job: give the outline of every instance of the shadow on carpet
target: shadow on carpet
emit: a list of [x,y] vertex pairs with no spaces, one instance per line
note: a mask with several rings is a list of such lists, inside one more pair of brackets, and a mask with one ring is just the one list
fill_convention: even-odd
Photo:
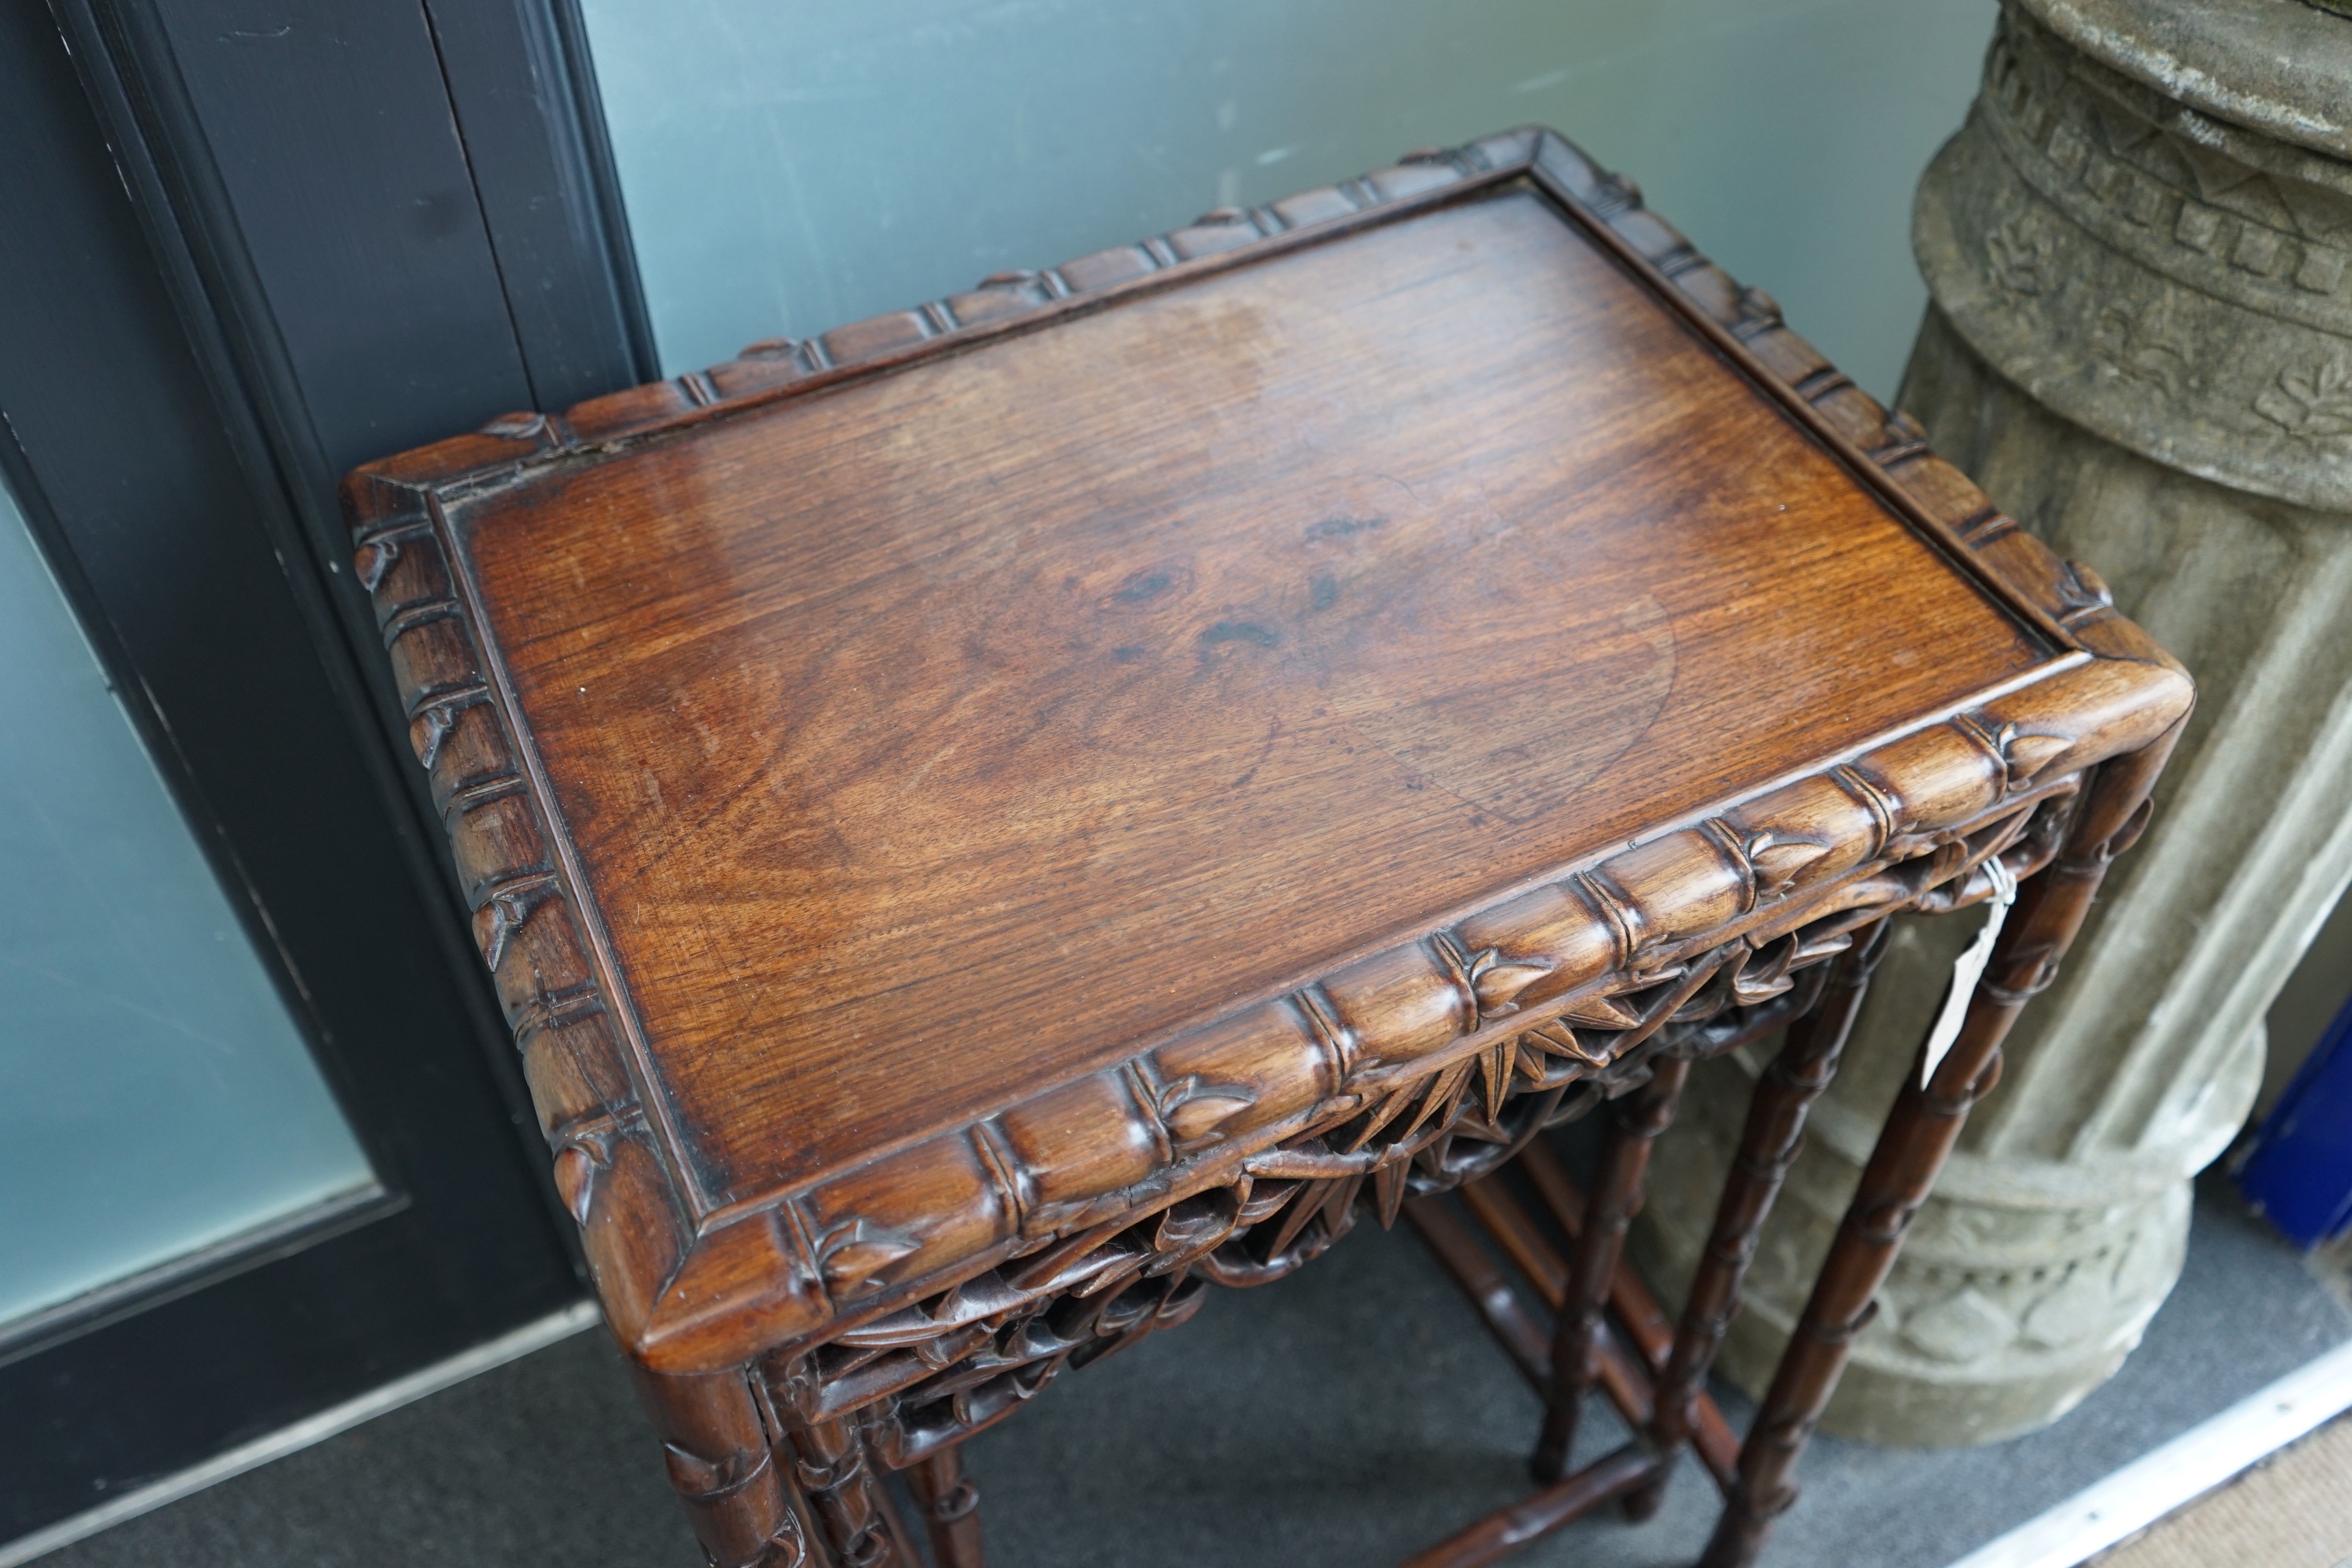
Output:
[[[970,1444],[994,1568],[1332,1568],[1390,1563],[1528,1489],[1522,1467],[1538,1408],[1448,1280],[1404,1229],[1383,1235],[1367,1224],[1326,1258],[1276,1289],[1217,1295],[1189,1326],[1064,1379],[1034,1405]],[[475,1565],[688,1568],[698,1562],[609,1342],[592,1331],[41,1560],[47,1568],[471,1568]],[[1766,1552],[1766,1567],[1938,1568],[2352,1335],[2352,1318],[2280,1242],[2211,1180],[2202,1185],[2185,1276],[2122,1373],[2051,1429],[1983,1448],[1914,1453],[1822,1438],[1808,1456],[1804,1494]],[[1604,1512],[1514,1558],[1528,1567],[1661,1568],[1692,1562],[1713,1520],[1717,1500],[1703,1473],[1686,1461],[1660,1517],[1637,1528]],[[1622,1429],[1601,1414],[1588,1421],[1582,1458],[1622,1441]],[[1747,1403],[1719,1390],[1735,1425],[1746,1421]]]

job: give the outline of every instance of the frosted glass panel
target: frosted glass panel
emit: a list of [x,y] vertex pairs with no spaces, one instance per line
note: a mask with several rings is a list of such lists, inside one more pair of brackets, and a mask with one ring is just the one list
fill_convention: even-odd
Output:
[[5,491],[0,490],[0,1334],[11,1321],[372,1184],[366,1160]]
[[1516,123],[1549,122],[1642,183],[1653,203],[1737,275],[1773,290],[1796,325],[1867,388],[1891,394],[1925,302],[1906,244],[1911,188],[1936,146],[1960,123],[1996,12],[1992,0],[583,0],[593,54],[660,353],[669,374],[717,362],[764,336],[802,335],[964,288],[998,269],[1040,266],[1180,225],[1212,205],[1256,203]]

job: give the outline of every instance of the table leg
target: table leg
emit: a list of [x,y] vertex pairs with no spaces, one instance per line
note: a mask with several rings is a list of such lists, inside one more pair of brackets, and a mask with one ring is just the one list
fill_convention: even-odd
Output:
[[1605,1353],[1607,1310],[1611,1282],[1629,1225],[1641,1205],[1643,1176],[1655,1142],[1670,1123],[1691,1064],[1685,1058],[1664,1058],[1654,1063],[1651,1079],[1615,1104],[1598,1177],[1570,1264],[1566,1290],[1557,1317],[1551,1354],[1552,1380],[1542,1432],[1530,1466],[1537,1480],[1549,1485],[1567,1474],[1583,1395],[1600,1380]]
[[[1460,1286],[1513,1363],[1540,1397],[1548,1397],[1554,1384],[1550,1362],[1550,1338],[1468,1226],[1447,1208],[1443,1195],[1433,1194],[1408,1202],[1403,1213],[1438,1260]],[[1644,1426],[1652,1415],[1652,1369],[1613,1335],[1604,1335],[1597,1384],[1630,1426]],[[1532,1277],[1543,1303],[1557,1310],[1567,1268],[1557,1253],[1539,1241],[1544,1255],[1532,1260],[1514,1254],[1514,1261]],[[1479,1222],[1492,1237],[1496,1234],[1494,1225],[1482,1215]],[[1549,1279],[1536,1273],[1549,1265]]]
[[[1630,1426],[1643,1430],[1654,1411],[1654,1378],[1663,1373],[1671,1352],[1674,1329],[1646,1285],[1622,1258],[1610,1289],[1614,1323],[1639,1359],[1645,1392],[1637,1415],[1633,1405],[1611,1396]],[[1531,1143],[1517,1163],[1571,1247],[1582,1230],[1587,1205],[1550,1143]],[[1700,1393],[1693,1442],[1709,1473],[1727,1490],[1736,1478],[1738,1442],[1710,1395]],[[1547,1304],[1557,1310],[1559,1291],[1545,1297]],[[1559,1271],[1564,1287],[1565,1267]],[[1610,1386],[1604,1371],[1603,1388]]]
[[1912,1071],[1879,1137],[1858,1188],[1742,1450],[1740,1477],[1701,1562],[1701,1568],[1743,1568],[1755,1561],[1774,1520],[1795,1500],[1794,1468],[1837,1383],[1853,1339],[1874,1316],[1875,1294],[1894,1261],[1907,1225],[1930,1191],[1974,1101],[1991,1089],[2000,1076],[2001,1042],[2024,1002],[2049,984],[2079,928],[2113,856],[2127,847],[2146,822],[2148,793],[2178,732],[2145,751],[2102,764],[2058,858],[2026,886],[1993,953],[1957,1040],[1925,1089]]
[[790,1430],[791,1442],[798,1452],[797,1479],[810,1503],[814,1521],[839,1568],[919,1568],[914,1557],[905,1547],[904,1537],[877,1472],[856,1432],[846,1420],[834,1419],[794,1426]]
[[663,1443],[670,1479],[709,1563],[716,1568],[796,1568],[809,1561],[808,1546],[785,1479],[772,1450],[747,1371],[701,1375],[661,1375],[631,1367],[643,1405]]
[[937,1568],[985,1568],[976,1486],[963,1472],[961,1444],[944,1447],[916,1462],[904,1472],[923,1518]]
[[1783,1047],[1756,1087],[1740,1142],[1657,1389],[1649,1441],[1663,1461],[1655,1479],[1625,1498],[1625,1512],[1636,1521],[1653,1516],[1661,1506],[1675,1460],[1694,1436],[1710,1369],[1738,1304],[1741,1285],[1775,1198],[1800,1149],[1809,1107],[1830,1084],[1886,942],[1889,925],[1883,920],[1857,935],[1853,946],[1838,958],[1819,1004],[1790,1026]]

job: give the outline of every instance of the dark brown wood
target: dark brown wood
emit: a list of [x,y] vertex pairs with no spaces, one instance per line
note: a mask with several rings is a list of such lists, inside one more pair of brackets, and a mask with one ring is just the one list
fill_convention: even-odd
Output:
[[[2188,710],[2189,680],[2075,566],[2054,559],[1637,199],[1558,137],[1529,129],[1241,212],[551,415],[520,415],[351,477],[355,551],[551,1150],[614,1333],[647,1373],[737,1381],[770,1403],[814,1525],[836,1555],[906,1553],[876,1468],[925,1468],[1075,1368],[1189,1317],[1206,1290],[1281,1279],[1370,1216],[1488,1173],[1554,1121],[1717,1048],[1803,994],[1858,926],[1982,898],[1987,857],[2037,873],[2088,769],[2153,742]],[[1580,1258],[1567,1314],[1584,1376],[1613,1271]]]
[[796,1458],[796,1478],[830,1558],[843,1568],[920,1568],[879,1477],[869,1460],[869,1451],[848,1421],[788,1422],[788,1442]]
[[[635,394],[376,467],[352,481],[361,556],[453,819],[488,957],[516,956],[520,1027],[565,1037],[545,1066],[560,1163],[583,1205],[625,1187],[630,1223],[588,1229],[622,1332],[654,1364],[692,1369],[882,1310],[1145,1193],[1212,1183],[1348,1093],[1438,1079],[1517,1029],[1599,1005],[1615,986],[1842,889],[2119,741],[2111,715],[2186,701],[2187,685],[2101,605],[2064,613],[2116,657],[2048,650],[1699,346],[1528,199],[1449,174],[1475,199],[1372,226],[1351,196],[1346,244],[1289,248],[1151,291],[955,359],[907,352],[895,374],[772,386],[717,418],[736,373],[686,381],[667,408]],[[926,387],[1002,374],[1042,379],[1019,424],[960,434],[1032,475],[1083,474],[1049,390],[1136,344],[1167,342],[1177,364],[1225,364],[1202,309],[1307,378],[1262,388],[1261,414],[1389,430],[1447,360],[1525,353],[1456,414],[1465,440],[1416,439],[1487,498],[1386,513],[1346,500],[1343,453],[1278,443],[1212,482],[1166,456],[1214,437],[1223,381],[1087,403],[1087,454],[1118,450],[1118,416],[1153,461],[1110,472],[1144,531],[1096,538],[1099,495],[1003,510],[1004,482],[913,494],[955,467],[935,442],[913,468],[838,425],[848,409],[909,435],[961,416]],[[1666,821],[1809,754],[1830,765],[1720,815],[1721,829],[1680,828],[1393,947],[1379,943],[1405,895],[1440,905],[1628,833],[1636,799]],[[1340,965],[1118,1060],[1168,991],[1145,982],[1213,931],[1223,994],[1247,997],[1308,943]],[[951,852],[959,889],[1070,888],[1080,944],[1008,947],[1019,900],[979,921],[920,912]],[[1734,290],[1723,309],[1760,366],[1796,373],[1811,353]],[[773,1199],[755,1191],[757,1131],[782,1173],[857,1142],[866,1163]],[[1664,659],[1666,625],[1696,724],[1663,706],[1593,771]],[[1252,521],[1182,535],[1223,574],[1208,586],[1154,566],[1182,514]],[[1548,331],[1521,331],[1511,267],[1570,289]],[[1777,689],[1785,668],[1867,671],[1817,712]],[[915,800],[883,739],[944,746],[949,770]],[[1482,608],[1409,668],[1381,648],[1423,649],[1428,602]],[[907,967],[919,951],[955,984],[945,1012],[892,1012],[929,991]],[[1300,904],[1215,901],[1244,883],[1348,911],[1352,937]],[[1251,822],[1281,820],[1285,853],[1329,875],[1276,878]],[[1333,353],[1349,320],[1381,339],[1399,374]],[[1440,275],[1422,290],[1363,296],[1369,271],[1418,265]],[[1903,477],[1929,497],[1965,483],[1898,444]],[[1182,658],[1122,626],[1200,619]],[[1963,716],[1906,732],[1896,713],[1937,714],[1939,691],[1985,697]],[[908,921],[869,954],[852,911],[888,907]],[[1562,492],[1499,489],[1515,471],[1612,481]],[[1585,446],[1507,444],[1532,418],[1560,420]],[[1104,1047],[1115,1062],[1039,1094],[1022,1088]],[[1730,443],[1753,492],[1716,485],[1704,456]],[[1199,801],[1219,837],[1146,832]],[[929,1120],[1024,1091],[1032,1098],[936,1133]],[[1748,616],[1737,583],[1775,582],[1771,616]],[[1675,261],[1676,288],[1714,297],[1720,274]],[[1053,996],[1045,1018],[1086,1021],[1066,1050],[1025,999]],[[1312,624],[1324,579],[1349,607],[1328,627]],[[957,586],[947,615],[908,596],[933,580]],[[1545,540],[1573,541],[1572,570],[1542,570]],[[1832,424],[1859,411],[1828,391],[1806,406]],[[1571,837],[1525,859],[1512,846],[1572,824]],[[1175,752],[1115,742],[1160,731],[1187,736]],[[1546,524],[1493,532],[1502,500]],[[1840,747],[1893,727],[1897,738],[1843,763]],[[1149,886],[1110,915],[1095,889]],[[1267,766],[1214,771],[1272,739]],[[2032,550],[1987,527],[1979,553]],[[1319,673],[1345,654],[1352,699]],[[879,504],[909,528],[854,525]],[[1382,447],[1371,470],[1415,484]],[[2048,566],[2051,602],[2082,581]],[[848,899],[831,912],[781,885]],[[739,731],[787,748],[698,742]],[[1300,404],[1319,374],[1339,401]],[[853,611],[854,635],[809,666]],[[997,561],[990,538],[1033,541]]]
[[1655,1063],[1650,1079],[1614,1106],[1595,1184],[1570,1262],[1552,1340],[1553,1381],[1542,1430],[1529,1466],[1538,1482],[1554,1483],[1566,1476],[1584,1396],[1599,1379],[1607,1343],[1606,1312],[1612,1279],[1618,1268],[1624,1237],[1640,1206],[1644,1174],[1656,1140],[1669,1127],[1691,1064],[1684,1058],[1667,1058]]
[[979,1490],[963,1470],[961,1446],[949,1446],[911,1466],[905,1471],[909,1488],[922,1514],[936,1568],[985,1568],[978,1512]]
[[[1621,1263],[1610,1280],[1610,1305],[1616,1322],[1622,1326],[1653,1372],[1665,1365],[1673,1327],[1648,1288],[1631,1268]],[[1535,1191],[1544,1209],[1571,1248],[1582,1233],[1586,1210],[1585,1196],[1570,1176],[1555,1148],[1548,1142],[1530,1145],[1520,1156],[1517,1167]],[[1534,1281],[1549,1305],[1556,1310],[1565,1289],[1566,1260],[1551,1263],[1548,1258],[1543,1278]],[[1549,1282],[1556,1267],[1561,1285],[1554,1291]]]
[[[1821,934],[1790,954],[1843,955],[1837,969],[1773,995],[1775,966],[1734,972],[1729,984],[1706,988],[1718,998],[1751,994],[1759,999],[1713,1011],[1704,1003],[1661,1035],[1658,1061],[1685,1062],[1730,1050],[1787,1023],[1799,1034],[1798,1055],[1786,1058],[1790,1077],[1810,1084],[1824,1053],[1841,1047],[1885,934],[1883,919],[1859,931]],[[1689,1425],[1676,1424],[1728,1498],[1739,1489],[1748,1447],[1736,1444],[1702,1381],[1723,1327],[1711,1311],[1695,1309],[1673,1328],[1638,1279],[1621,1266],[1611,1278],[1610,1306],[1661,1378],[1679,1366]],[[1459,1549],[1479,1561],[1500,1542],[1523,1542],[1532,1529],[1555,1530],[1609,1500],[1622,1498],[1630,1518],[1646,1518],[1660,1502],[1679,1447],[1659,1445],[1652,1430],[1641,1447],[1658,1461],[1630,1487],[1594,1492],[1581,1471],[1556,1481],[1533,1498],[1487,1515],[1438,1551]],[[1941,912],[1990,897],[1997,884],[1984,863],[1998,856],[2012,874],[2036,875],[2048,868],[2074,814],[2076,799],[2066,793],[2047,799],[2031,814],[1957,843],[1936,889],[1913,907]],[[1541,1243],[1495,1176],[1466,1184],[1462,1194],[1490,1234],[1546,1298],[1557,1304],[1566,1292],[1568,1267]],[[1533,1321],[1465,1228],[1435,1250],[1509,1347],[1506,1327]],[[1551,1145],[1540,1138],[1528,1142],[1513,1160],[1567,1237],[1582,1236],[1589,1208]],[[1792,1152],[1796,1133],[1782,1089],[1769,1081],[1758,1090],[1765,1131],[1751,1122],[1744,1149]],[[1738,1280],[1701,1277],[1696,1283],[1693,1308],[1719,1300],[1734,1308]],[[1769,1205],[1757,1205],[1759,1191],[1735,1181],[1726,1205],[1759,1227]],[[1638,1371],[1647,1400],[1612,1399],[1638,1428],[1654,1423],[1655,1387]],[[1637,1132],[1658,1118],[1654,1106],[1627,1108]],[[1727,1236],[1724,1255],[1753,1247],[1752,1229],[1736,1243]],[[1622,1144],[1604,1152],[1603,1171],[1625,1153]],[[1748,1531],[1748,1550],[1761,1542],[1763,1528]],[[1825,1075],[1803,1098],[1807,1105],[1827,1080]]]
[[[1602,1386],[1631,1426],[1645,1427],[1654,1415],[1654,1377],[1668,1366],[1675,1331],[1640,1277],[1621,1259],[1610,1286],[1611,1328],[1621,1330],[1640,1356],[1635,1375],[1642,1394],[1636,1399],[1621,1398],[1615,1391],[1622,1379],[1612,1364],[1623,1357],[1612,1335],[1603,1341]],[[1567,1262],[1497,1177],[1488,1177],[1462,1188],[1462,1197],[1536,1289],[1545,1305],[1557,1313],[1565,1292]],[[1530,1143],[1516,1163],[1571,1247],[1582,1231],[1584,1200],[1549,1144],[1540,1140]],[[1695,1445],[1708,1470],[1727,1488],[1735,1475],[1739,1442],[1702,1385],[1693,1413]],[[1548,1341],[1538,1393],[1549,1393]]]
[[[1540,1394],[1551,1384],[1549,1336],[1466,1226],[1448,1209],[1442,1199],[1434,1195],[1406,1203],[1403,1215],[1470,1300],[1519,1372]],[[1613,1399],[1622,1391],[1615,1379],[1605,1379],[1605,1385]]]
[[[1557,1315],[1567,1288],[1568,1261],[1549,1244],[1495,1175],[1464,1184],[1460,1199],[1548,1307]],[[1654,1405],[1650,1372],[1604,1324],[1600,1352],[1599,1384],[1629,1422],[1640,1426],[1649,1421]],[[1546,1394],[1553,1384],[1548,1334],[1538,1393]],[[1631,1275],[1621,1261],[1616,1273]]]
[[712,1374],[666,1376],[632,1369],[642,1404],[661,1442],[669,1479],[712,1568],[796,1568],[809,1560],[805,1500],[772,1446],[756,1384],[740,1370]]
[[1832,1079],[1891,928],[1883,921],[1866,929],[1838,960],[1818,1006],[1790,1026],[1784,1044],[1759,1082],[1708,1237],[1688,1291],[1671,1353],[1658,1378],[1649,1439],[1663,1461],[1655,1482],[1627,1496],[1628,1516],[1647,1519],[1662,1503],[1674,1460],[1702,1427],[1703,1415],[1712,1413],[1705,1383],[1738,1304],[1743,1279],[1777,1194],[1801,1146],[1807,1110]]
[[2023,888],[1969,1007],[1958,1037],[1924,1087],[1918,1071],[1908,1072],[1742,1450],[1740,1477],[1702,1560],[1702,1568],[1742,1568],[1755,1560],[1772,1522],[1794,1500],[1793,1470],[1834,1389],[1854,1337],[1874,1315],[1875,1299],[1911,1219],[1925,1201],[1975,1101],[1991,1090],[2000,1073],[2000,1046],[2024,1003],[2053,982],[2113,858],[2136,840],[2148,818],[2150,791],[2179,734],[2176,727],[2148,747],[2103,764],[2095,775],[2058,859]]
[[1628,1445],[1515,1504],[1480,1519],[1458,1533],[1406,1559],[1401,1568],[1481,1568],[1638,1489],[1652,1479],[1660,1461],[1639,1445]]
[[[706,1211],[771,1201],[899,1142],[965,1128],[1190,1025],[1201,1000],[1160,977],[1214,974],[1221,1000],[1291,991],[1326,963],[1545,864],[1565,865],[1723,797],[1730,777],[1767,777],[1790,730],[1827,753],[2032,669],[2050,656],[1971,584],[1933,570],[1923,544],[1537,201],[1521,194],[1455,207],[992,345],[987,358],[937,360],[545,476],[451,509],[452,531],[633,1002],[689,1191]],[[1842,668],[1867,656],[1884,678],[1790,699],[1781,668]],[[1195,1105],[1183,1128],[1223,1129],[1252,1108],[1232,1098]],[[1774,660],[1763,665],[1750,584],[1770,580]],[[1148,382],[1107,397],[1091,368],[1149,364]],[[1738,479],[1699,456],[1717,442],[1746,453]],[[771,736],[760,749],[691,744],[697,733]],[[1792,573],[1783,556],[1800,527],[1816,569]],[[1437,413],[1423,390],[1476,366]]]
[[[1409,1203],[1405,1209],[1418,1233],[1475,1307],[1513,1363],[1540,1395],[1548,1395],[1553,1385],[1550,1336],[1526,1307],[1473,1234],[1435,1194]],[[1596,1383],[1628,1424],[1639,1428],[1654,1418],[1654,1395],[1650,1372],[1604,1331]],[[1556,1310],[1566,1267],[1538,1237],[1529,1261],[1549,1264],[1552,1278],[1549,1291],[1539,1290]],[[1518,1261],[1518,1258],[1487,1210],[1473,1205],[1483,1226]]]

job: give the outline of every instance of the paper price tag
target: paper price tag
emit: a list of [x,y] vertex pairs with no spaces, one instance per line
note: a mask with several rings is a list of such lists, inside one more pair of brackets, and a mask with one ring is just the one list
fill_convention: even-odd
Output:
[[1996,855],[1983,863],[1996,888],[1986,921],[1973,942],[1955,961],[1950,989],[1927,1041],[1922,1075],[1923,1089],[1931,1080],[1936,1069],[1955,1043],[1978,985],[2017,893],[2016,879]]

